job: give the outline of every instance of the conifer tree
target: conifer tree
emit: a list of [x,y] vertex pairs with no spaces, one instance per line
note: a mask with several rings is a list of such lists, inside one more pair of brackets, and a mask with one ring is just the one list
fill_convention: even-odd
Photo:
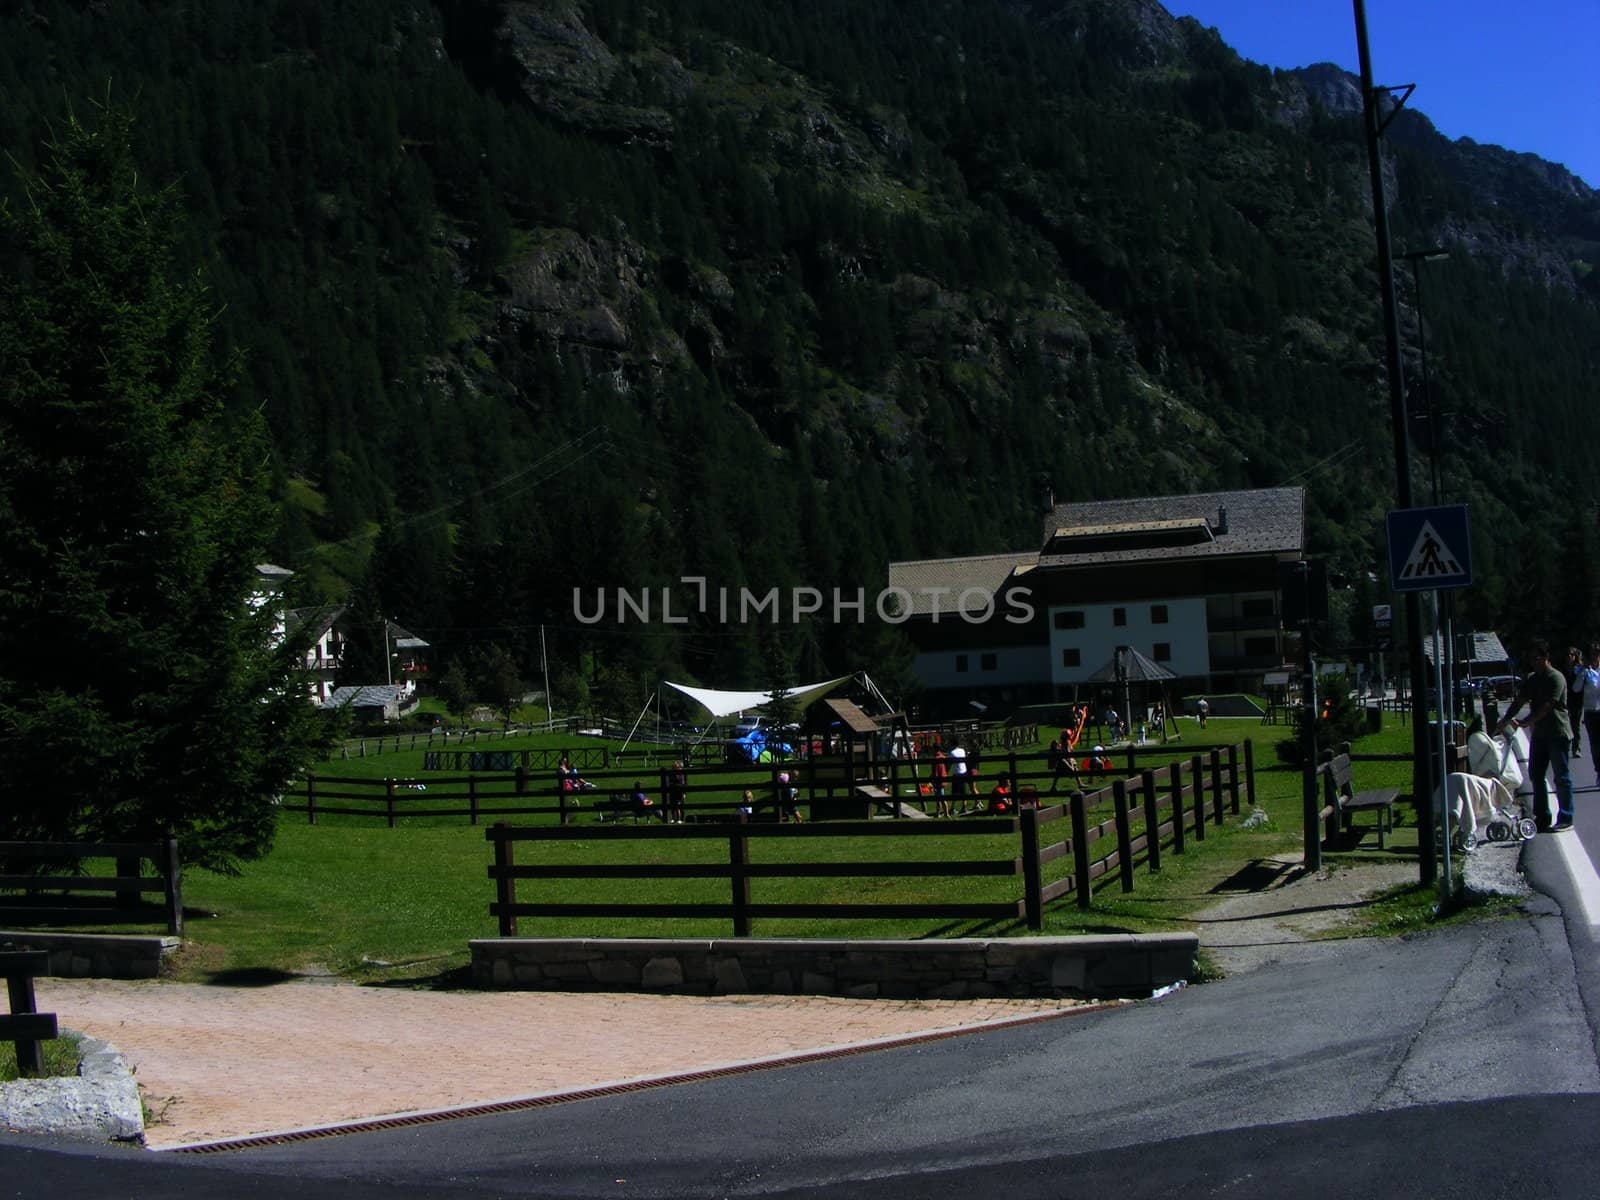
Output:
[[23,201],[0,210],[0,771],[9,793],[0,811],[0,839],[139,840],[176,835],[185,862],[230,871],[271,847],[278,792],[319,750],[324,731],[294,675],[292,647],[272,634],[277,600],[261,591],[257,566],[272,530],[268,467],[256,416],[226,416],[212,353],[214,308],[199,280],[177,277],[171,265],[173,196],[144,189],[133,161],[128,117],[105,110],[92,125],[69,114],[37,172],[24,173]]

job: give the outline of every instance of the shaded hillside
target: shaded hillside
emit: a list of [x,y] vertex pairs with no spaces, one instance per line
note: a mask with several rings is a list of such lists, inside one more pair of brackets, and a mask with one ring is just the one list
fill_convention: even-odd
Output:
[[[425,632],[445,656],[499,641],[531,669],[543,624],[563,674],[597,652],[597,682],[623,703],[667,665],[722,684],[790,670],[802,675],[883,658],[882,634],[853,625],[591,629],[573,621],[571,588],[709,578],[715,587],[878,586],[889,558],[1026,547],[1047,501],[1300,482],[1309,488],[1313,545],[1352,579],[1379,561],[1377,531],[1394,492],[1364,145],[1348,104],[1353,82],[1327,69],[1278,74],[1241,60],[1211,32],[1146,0],[998,0],[964,5],[605,0],[150,4],[12,0],[0,5],[0,140],[26,167],[63,100],[131,105],[149,178],[176,182],[190,217],[188,256],[210,274],[230,349],[245,352],[237,403],[264,407],[276,439],[285,517],[279,552],[309,594],[339,595]],[[1444,243],[1455,256],[1426,270],[1429,367],[1446,410],[1445,495],[1472,502],[1485,585],[1465,600],[1478,623],[1578,621],[1580,603],[1519,564],[1525,548],[1593,545],[1596,482],[1583,463],[1600,329],[1593,272],[1600,210],[1592,190],[1536,159],[1444,138],[1408,113],[1390,138],[1398,248]],[[1403,283],[1408,348],[1418,327]]]

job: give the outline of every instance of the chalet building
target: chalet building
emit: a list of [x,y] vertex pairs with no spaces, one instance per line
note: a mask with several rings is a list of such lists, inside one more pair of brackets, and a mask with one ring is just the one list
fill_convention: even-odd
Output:
[[904,607],[904,625],[917,650],[915,670],[926,690],[925,712],[968,712],[971,701],[1001,708],[1095,696],[1091,678],[1112,660],[1118,646],[1129,646],[1176,675],[1182,692],[1260,691],[1264,674],[1285,663],[1279,569],[1304,557],[1305,539],[1304,491],[1298,487],[1055,505],[1046,517],[1040,548],[1014,553],[890,563],[888,584]]
[[[285,620],[288,631],[310,639],[302,664],[309,694],[314,705],[327,706],[335,701],[335,683],[350,636],[352,615],[345,606],[288,609]],[[427,667],[422,655],[430,644],[390,620],[385,631],[388,647],[398,672],[392,683],[367,686],[388,688],[398,693],[405,708],[415,706],[417,681],[426,676]]]

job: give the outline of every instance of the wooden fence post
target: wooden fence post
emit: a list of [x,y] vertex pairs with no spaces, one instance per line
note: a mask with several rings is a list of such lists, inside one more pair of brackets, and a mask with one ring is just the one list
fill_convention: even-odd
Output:
[[1076,789],[1069,798],[1074,859],[1075,886],[1077,905],[1085,910],[1091,906],[1092,900],[1084,792]]
[[116,873],[119,879],[132,879],[133,883],[126,886],[119,886],[115,893],[115,907],[119,909],[135,909],[139,907],[141,894],[137,886],[137,880],[141,873],[140,868],[142,856],[137,853],[131,856],[125,855],[116,857],[115,864]]
[[181,869],[178,840],[174,838],[167,838],[162,848],[163,860],[160,865],[165,881],[165,904],[168,915],[168,934],[174,936],[181,936],[183,932],[183,912],[181,892]]
[[1257,805],[1253,756],[1253,742],[1247,738],[1244,742],[1244,761],[1246,798],[1253,811]]
[[314,773],[307,773],[307,806],[308,824],[313,825],[317,824],[316,813],[316,777]]
[[735,827],[729,838],[729,854],[734,932],[735,937],[749,937],[751,930],[748,910],[750,902],[750,884],[748,875],[744,869],[747,863],[747,842],[744,828],[748,821],[747,815],[741,811],[737,815]]
[[[55,1024],[54,1015],[30,1021],[24,1019],[36,1016],[37,1010],[33,980],[36,975],[46,975],[49,970],[49,954],[45,951],[16,951],[0,954],[0,967],[6,971],[9,1011],[13,1026],[25,1024],[51,1026]],[[41,1040],[33,1034],[46,1033],[52,1038],[59,1035],[56,1031],[45,1028],[35,1028],[26,1035],[13,1038],[19,1076],[41,1076],[44,1069]]]
[[556,782],[555,788],[558,804],[558,824],[564,826],[568,823],[567,805],[568,795],[566,787],[567,779],[561,779]]
[[1186,852],[1186,835],[1181,766],[1181,761],[1176,760],[1168,765],[1169,784],[1174,822],[1174,852],[1179,855]]
[[1209,764],[1213,811],[1215,823],[1219,826],[1223,825],[1224,817],[1223,794],[1221,778],[1221,755],[1217,749],[1212,749],[1209,756]]
[[392,777],[388,777],[385,782],[386,786],[386,801],[387,823],[389,828],[394,828],[396,824],[395,802],[396,796],[396,780]]
[[1229,744],[1225,750],[1229,782],[1230,806],[1232,814],[1236,816],[1240,815],[1241,810],[1240,785],[1238,759],[1238,749],[1237,745]]
[[499,920],[499,935],[503,937],[513,937],[517,935],[517,917],[507,910],[516,903],[515,881],[508,872],[514,864],[514,848],[507,834],[510,827],[504,822],[498,822],[494,827],[497,902],[500,907]]
[[1201,756],[1197,753],[1190,758],[1191,779],[1193,790],[1195,824],[1194,830],[1196,841],[1204,841],[1206,834],[1206,821],[1204,775]]
[[1134,883],[1131,847],[1131,837],[1125,779],[1113,780],[1112,790],[1122,892],[1126,893],[1134,891]]
[[1020,812],[1021,852],[1024,883],[1024,909],[1027,928],[1034,931],[1042,930],[1042,874],[1039,851],[1038,810],[1029,808]]
[[1147,844],[1147,870],[1152,873],[1159,871],[1161,867],[1160,823],[1154,773],[1153,769],[1147,767],[1141,773]]
[[[476,774],[471,774],[468,779],[469,791],[468,795],[469,803],[469,823],[474,826],[478,824],[479,818],[479,801]],[[522,790],[519,781],[519,795]]]

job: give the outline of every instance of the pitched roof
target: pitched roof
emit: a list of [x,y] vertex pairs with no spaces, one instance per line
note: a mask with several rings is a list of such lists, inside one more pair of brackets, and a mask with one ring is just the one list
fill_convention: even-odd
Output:
[[400,692],[393,684],[378,685],[350,685],[336,688],[321,707],[327,709],[334,709],[346,707],[363,708],[385,708],[398,702]]
[[292,634],[298,632],[303,625],[311,624],[313,637],[319,637],[348,610],[342,605],[321,605],[287,610],[285,614],[286,630]]
[[[1462,661],[1497,663],[1507,661],[1509,657],[1497,633],[1491,632],[1475,632],[1471,635],[1473,646],[1470,658]],[[1431,637],[1425,637],[1423,643],[1424,656],[1431,662],[1434,657],[1434,645]]]
[[1037,558],[1043,568],[1141,560],[1303,552],[1305,539],[1304,489],[1296,487],[1057,504],[1046,517],[1044,528],[1045,548]]
[[[1177,679],[1175,673],[1150,659],[1131,647],[1120,647],[1119,653],[1126,652],[1125,669],[1125,679],[1135,682],[1150,682]],[[1088,678],[1090,682],[1101,682],[1118,681],[1116,655]]]
[[972,588],[992,596],[1012,576],[1032,566],[1040,558],[1036,550],[1005,554],[891,562],[888,571],[888,586],[905,590],[911,595],[910,616],[960,612],[962,594]]

